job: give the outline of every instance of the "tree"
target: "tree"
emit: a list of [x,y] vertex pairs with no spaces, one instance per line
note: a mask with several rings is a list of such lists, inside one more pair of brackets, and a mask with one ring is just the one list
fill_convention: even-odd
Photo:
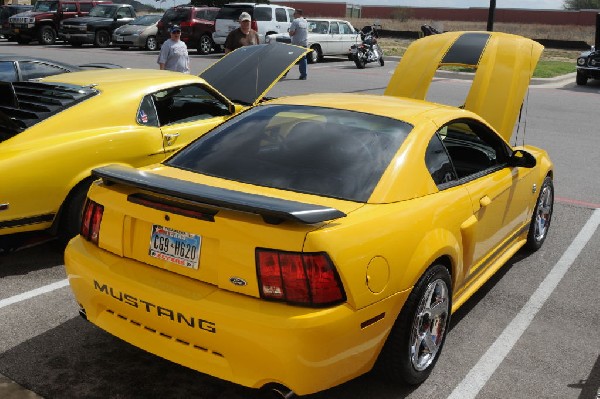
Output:
[[563,8],[569,10],[592,9],[600,9],[600,0],[563,0]]

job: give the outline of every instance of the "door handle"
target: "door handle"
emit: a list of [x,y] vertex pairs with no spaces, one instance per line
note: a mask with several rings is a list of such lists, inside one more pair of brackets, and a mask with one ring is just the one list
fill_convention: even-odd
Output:
[[164,142],[165,146],[169,146],[173,145],[179,136],[179,133],[166,133],[168,134],[164,134]]
[[491,204],[492,201],[491,200],[488,195],[484,195],[480,200],[479,202],[480,202],[481,207],[485,207]]

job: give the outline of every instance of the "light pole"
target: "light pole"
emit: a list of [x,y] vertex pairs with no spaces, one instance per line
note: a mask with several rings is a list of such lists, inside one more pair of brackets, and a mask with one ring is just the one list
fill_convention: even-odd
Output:
[[496,0],[490,0],[490,5],[488,14],[487,31],[493,31],[494,14],[496,6]]

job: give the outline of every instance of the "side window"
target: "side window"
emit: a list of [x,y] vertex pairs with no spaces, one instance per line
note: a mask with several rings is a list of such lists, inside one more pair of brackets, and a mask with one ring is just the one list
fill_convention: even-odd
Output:
[[281,22],[287,22],[287,14],[284,8],[277,8],[276,7],[275,12],[276,21]]
[[330,33],[333,34],[338,34],[340,33],[339,28],[339,26],[337,22],[331,22],[330,27]]
[[269,7],[256,7],[254,10],[254,14],[253,18],[257,21],[272,21],[272,9]]
[[141,125],[158,127],[158,119],[156,111],[153,100],[151,95],[146,95],[143,99],[140,105],[137,115],[137,123]]
[[509,150],[504,142],[494,133],[485,126],[473,120],[459,120],[448,124],[438,131],[438,133],[447,151],[459,179],[473,175],[480,175],[485,171],[503,164],[508,160]]
[[55,66],[41,63],[33,62],[20,62],[19,67],[23,80],[27,80],[39,78],[69,72],[68,70]]
[[0,62],[0,81],[11,82],[16,82],[18,79],[17,72],[13,62],[11,61],[7,61],[5,62]]
[[288,21],[293,21],[294,17],[293,18],[294,13],[294,9],[287,9],[288,19]]
[[190,85],[188,86],[178,87],[165,90],[158,92],[153,95],[154,102],[160,126],[189,122],[199,120],[208,119],[219,116],[230,115],[228,104],[224,102],[200,85]]
[[92,3],[87,3],[81,2],[80,5],[80,11],[83,12],[89,12],[93,6],[92,7]]
[[131,18],[132,16],[131,9],[127,7],[123,7],[119,9],[117,13],[117,17],[118,19],[127,18]]
[[352,31],[350,27],[347,23],[342,23],[344,22],[340,23],[339,22],[340,30],[340,34],[348,34],[352,33]]
[[426,165],[434,181],[438,187],[441,185],[455,181],[457,178],[456,174],[438,133],[436,133],[431,139],[426,151],[425,160]]
[[77,5],[74,3],[63,3],[61,6],[63,12],[76,12],[77,10]]

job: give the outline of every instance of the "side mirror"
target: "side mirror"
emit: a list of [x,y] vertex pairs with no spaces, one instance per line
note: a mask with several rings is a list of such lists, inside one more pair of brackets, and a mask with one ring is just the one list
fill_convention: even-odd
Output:
[[508,164],[512,167],[517,167],[532,168],[536,166],[536,160],[534,156],[527,152],[523,150],[519,149],[514,151],[509,160]]

